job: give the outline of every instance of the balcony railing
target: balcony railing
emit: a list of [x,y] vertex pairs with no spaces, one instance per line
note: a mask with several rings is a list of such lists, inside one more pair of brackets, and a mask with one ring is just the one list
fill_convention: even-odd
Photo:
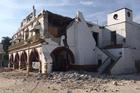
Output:
[[40,34],[36,34],[36,35],[30,37],[29,39],[31,42],[35,42],[40,40]]
[[30,43],[39,42],[41,40],[40,35],[41,34],[37,34],[33,36],[28,39],[24,40],[23,39],[19,39],[17,42],[17,40],[13,41],[13,42],[9,48],[9,50],[21,47],[27,45],[29,45],[25,42],[30,41]]

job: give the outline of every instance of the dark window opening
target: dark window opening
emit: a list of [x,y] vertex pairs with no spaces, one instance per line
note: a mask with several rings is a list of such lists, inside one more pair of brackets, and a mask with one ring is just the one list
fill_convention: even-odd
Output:
[[118,16],[117,14],[114,14],[113,18],[116,20],[117,20]]
[[98,59],[98,66],[99,68],[102,64],[102,60],[100,59]]
[[130,12],[127,12],[128,17],[132,16],[131,15]]
[[111,32],[111,43],[112,45],[116,45],[117,41],[116,36],[116,31],[112,31],[114,32]]
[[39,29],[35,29],[35,34],[38,35],[40,34],[39,30],[40,31]]
[[28,39],[29,35],[29,32],[27,30],[25,33],[25,39]]
[[124,37],[123,40],[124,44],[126,41],[126,39]]
[[99,35],[97,32],[93,32],[93,34],[92,34],[95,40],[97,47],[99,44],[99,39],[98,41]]

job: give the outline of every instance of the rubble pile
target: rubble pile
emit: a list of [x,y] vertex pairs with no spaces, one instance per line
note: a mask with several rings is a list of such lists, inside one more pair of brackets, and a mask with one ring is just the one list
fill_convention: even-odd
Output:
[[84,72],[80,72],[70,71],[68,72],[54,72],[48,75],[47,78],[47,82],[51,83],[52,84],[57,84],[63,86],[63,88],[78,89],[76,88],[80,89],[78,88],[83,89],[87,89],[91,91],[92,90],[100,91],[100,90],[105,88],[106,87],[102,87],[101,84],[105,84],[111,81],[109,80],[111,79],[107,79],[105,78],[109,76],[103,75],[102,76],[96,73]]
[[92,79],[92,75],[89,75],[85,73],[74,72],[70,71],[72,72],[54,72],[48,75],[48,79],[62,79],[60,80],[64,81],[68,79],[79,80],[91,80]]
[[[129,75],[111,76],[113,75],[100,75],[97,73],[81,71],[77,71],[59,72],[53,72],[47,75],[45,75],[38,73],[30,72],[30,74],[27,78],[27,72],[22,72],[17,70],[17,71],[6,72],[2,72],[0,75],[1,79],[6,79],[11,81],[12,79],[13,83],[10,84],[18,85],[22,86],[17,89],[18,88],[13,89],[16,91],[20,91],[22,89],[25,91],[27,91],[33,89],[35,90],[33,91],[45,91],[41,93],[46,93],[45,90],[57,91],[59,93],[98,93],[110,93],[114,92],[114,93],[122,91],[119,89],[122,88],[126,88],[126,87],[131,85],[134,86],[135,84],[135,90],[138,91],[140,90],[139,86],[137,86],[138,83],[140,79],[140,75],[139,74]],[[26,85],[30,85],[28,86],[26,88]],[[3,84],[3,81],[0,82]],[[36,92],[34,93],[38,93],[40,92]],[[55,93],[57,92],[53,92],[51,93]],[[25,93],[27,93],[28,92],[24,92]],[[10,93],[12,92],[7,92]],[[21,92],[16,92],[19,93]],[[6,84],[5,82],[4,84]],[[11,87],[10,89],[12,89]],[[82,92],[79,92],[80,91]]]

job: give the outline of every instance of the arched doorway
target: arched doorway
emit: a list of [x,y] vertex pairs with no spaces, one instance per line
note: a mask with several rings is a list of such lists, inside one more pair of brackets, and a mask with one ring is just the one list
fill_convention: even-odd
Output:
[[20,54],[16,53],[14,63],[14,68],[17,69],[19,68],[19,55]]
[[34,48],[30,54],[29,59],[29,63],[30,71],[39,71],[40,73],[41,67],[41,63],[40,63],[38,51],[35,49]]
[[51,55],[53,62],[52,70],[55,71],[66,71],[70,69],[70,65],[73,64],[74,64],[74,56],[71,50],[67,48],[63,47],[59,47],[55,49],[54,49],[51,54]]
[[11,54],[9,59],[10,67],[14,66],[13,65],[14,57],[13,59],[13,54]]
[[20,64],[21,68],[22,69],[26,69],[27,57],[27,55],[25,51],[23,51],[23,53],[21,55],[21,60],[20,58],[21,62],[21,66]]

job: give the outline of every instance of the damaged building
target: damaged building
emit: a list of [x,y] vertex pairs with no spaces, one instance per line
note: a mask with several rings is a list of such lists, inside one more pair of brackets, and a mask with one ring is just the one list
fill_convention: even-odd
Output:
[[139,64],[140,60],[139,54],[140,54],[139,47],[140,49],[139,42],[140,38],[139,37],[140,32],[139,31],[140,25],[132,21],[132,10],[125,8],[121,9],[109,14],[107,20],[107,26],[100,26],[96,24],[86,21],[83,16],[81,12],[77,12],[75,18],[71,18],[62,16],[51,12],[46,10],[41,11],[37,16],[36,14],[36,10],[33,6],[33,11],[22,21],[20,27],[16,33],[12,37],[12,43],[9,49],[9,67],[12,67],[14,69],[27,69],[27,67],[32,71],[37,71],[43,73],[49,73],[52,71],[66,71],[72,69],[84,70],[93,71],[97,71],[100,73],[109,73],[113,74],[128,73],[136,72],[136,68],[135,63]]

